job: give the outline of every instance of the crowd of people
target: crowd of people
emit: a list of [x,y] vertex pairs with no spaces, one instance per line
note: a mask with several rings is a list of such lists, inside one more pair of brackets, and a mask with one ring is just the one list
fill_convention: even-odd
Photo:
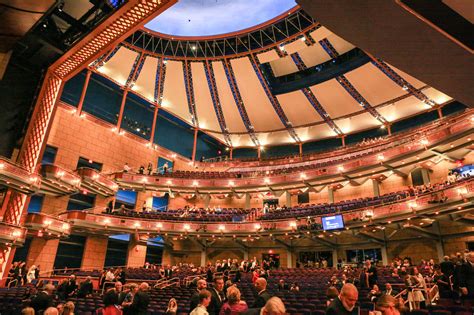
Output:
[[[338,264],[327,285],[327,315],[355,314],[360,297],[360,292],[368,292],[367,299],[384,315],[401,314],[410,310],[422,309],[442,299],[450,299],[460,303],[474,300],[474,252],[464,252],[451,256],[445,256],[442,262],[436,263],[432,260],[423,260],[415,265],[408,256],[404,259],[394,258],[388,267],[377,266],[368,259],[362,268]],[[287,313],[284,302],[277,296],[275,292],[288,292],[297,293],[306,289],[294,282],[287,285],[285,278],[278,279],[277,291],[268,290],[268,280],[276,274],[279,266],[271,259],[260,261],[255,257],[249,260],[225,259],[210,263],[204,267],[198,267],[191,264],[182,264],[174,266],[163,266],[146,263],[143,269],[157,269],[163,279],[169,279],[182,270],[191,270],[196,277],[189,285],[195,288],[188,305],[180,305],[176,298],[169,299],[167,314],[176,315],[179,306],[181,314],[184,308],[191,315],[267,314],[278,315]],[[128,281],[125,268],[104,270],[99,280],[102,284],[108,282],[112,283],[112,287],[107,289],[102,296],[104,306],[97,310],[96,314],[109,315],[129,314],[134,315],[146,314],[150,300],[150,290],[160,290],[152,287],[146,282],[138,283]],[[73,273],[56,287],[49,283],[38,290],[33,286],[26,299],[28,305],[21,314],[54,314],[65,315],[74,314],[74,304],[69,300],[74,297],[85,298],[97,294],[93,288],[91,277],[87,277],[79,283]],[[241,282],[243,274],[249,274],[255,290],[255,298],[251,304],[247,304],[242,298],[241,289],[248,282]],[[379,270],[389,270],[392,279],[399,280],[396,287],[389,282],[379,283]],[[26,269],[23,263],[17,261],[12,269]],[[325,268],[323,263],[319,268]]]

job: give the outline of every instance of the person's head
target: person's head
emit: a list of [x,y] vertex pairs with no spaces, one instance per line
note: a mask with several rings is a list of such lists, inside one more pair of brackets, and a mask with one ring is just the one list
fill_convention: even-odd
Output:
[[59,315],[59,313],[57,309],[58,308],[52,307],[50,307],[46,309],[43,314],[46,315]]
[[30,307],[28,307],[24,308],[21,312],[21,315],[35,315],[35,311],[34,309]]
[[91,276],[87,276],[86,278],[86,282],[91,282]]
[[65,303],[63,307],[63,311],[62,315],[69,315],[74,314],[74,312],[75,306],[73,302],[69,301]]
[[214,288],[218,291],[220,292],[223,291],[224,287],[224,281],[223,277],[216,277],[214,280]]
[[449,261],[450,259],[451,258],[447,255],[445,256],[444,257],[444,261]]
[[258,292],[265,290],[267,285],[267,282],[265,278],[258,278],[255,283],[255,287]]
[[279,283],[283,285],[284,284],[284,280],[282,278],[281,280],[280,278]]
[[207,284],[206,280],[202,279],[198,280],[197,284],[197,288],[198,290],[202,290],[207,288]]
[[208,307],[210,303],[211,299],[211,294],[208,290],[204,289],[200,291],[199,296],[199,304],[201,304],[203,306]]
[[52,295],[55,289],[53,285],[51,284],[46,284],[44,287],[44,291],[46,291],[48,295]]
[[400,311],[398,309],[397,304],[398,304],[396,298],[390,295],[384,295],[379,298],[376,305],[376,309],[382,312],[383,315],[400,315]]
[[129,291],[133,294],[135,294],[139,289],[139,288],[138,284],[134,283],[130,283],[132,284],[129,284]]
[[412,274],[416,276],[417,275],[419,274],[419,271],[417,267],[414,267],[412,270]]
[[385,289],[388,291],[392,289],[392,288],[391,284],[387,282],[385,285]]
[[379,291],[379,288],[377,284],[374,284],[372,290],[377,291]]
[[353,284],[347,283],[342,287],[339,297],[343,305],[346,310],[351,311],[353,310],[358,299],[358,290]]
[[149,290],[149,284],[145,282],[142,282],[139,287],[139,290],[145,292]]
[[471,251],[467,253],[466,256],[467,261],[474,264],[474,251]]
[[262,314],[267,315],[282,315],[286,314],[286,309],[284,304],[280,298],[278,297],[271,297],[266,303],[262,311]]
[[227,293],[227,298],[230,305],[237,304],[241,299],[241,294],[239,289],[235,286],[232,286],[228,288]]
[[337,288],[333,286],[332,286],[327,289],[326,294],[328,299],[331,300],[335,298],[339,295],[339,292]]
[[70,281],[75,281],[76,280],[76,276],[73,274],[71,274],[69,278]]
[[115,283],[114,287],[117,292],[121,292],[122,290],[122,283],[119,281],[115,282]]

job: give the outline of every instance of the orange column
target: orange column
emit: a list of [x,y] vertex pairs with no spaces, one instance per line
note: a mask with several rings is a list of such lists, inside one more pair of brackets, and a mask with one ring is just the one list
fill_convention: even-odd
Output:
[[346,146],[345,141],[345,136],[343,136],[345,135],[341,136],[342,144],[342,146]]
[[233,148],[230,148],[230,160],[234,159],[233,158]]
[[194,139],[192,155],[192,160],[194,163],[196,155],[197,141],[198,130],[199,129],[195,128],[194,133]]
[[442,108],[440,107],[437,108],[438,115],[440,119],[443,118]]
[[259,159],[260,161],[261,155],[261,151],[260,147],[257,147],[258,160]]
[[87,90],[91,75],[91,70],[88,70],[86,76],[85,80],[81,94],[79,102],[77,108],[77,114],[81,116],[83,104],[86,94]]
[[297,145],[299,145],[299,156],[302,157],[303,153],[302,143],[301,142]]
[[123,117],[124,108],[128,92],[128,89],[125,89],[123,95],[120,110],[118,119],[117,124],[117,130],[120,130],[120,128]]
[[155,107],[153,120],[151,132],[150,139],[150,143],[153,143],[154,139],[154,136],[156,128],[156,124],[158,113],[158,106],[159,105],[155,104]]

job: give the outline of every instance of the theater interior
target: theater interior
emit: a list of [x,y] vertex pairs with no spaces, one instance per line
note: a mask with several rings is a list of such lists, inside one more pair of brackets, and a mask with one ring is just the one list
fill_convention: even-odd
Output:
[[[0,314],[270,314],[371,314],[474,315],[474,183],[473,4],[462,0],[369,0],[365,1],[321,0],[45,0],[1,1],[0,6],[0,260]],[[357,294],[350,307],[350,294]],[[331,298],[329,288],[337,291]]]

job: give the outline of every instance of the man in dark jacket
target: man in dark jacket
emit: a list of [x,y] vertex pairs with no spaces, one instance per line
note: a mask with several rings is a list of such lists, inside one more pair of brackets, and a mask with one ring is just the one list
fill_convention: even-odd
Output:
[[472,299],[474,298],[474,252],[469,252],[466,256],[466,262],[461,266],[460,271],[459,286],[463,297],[466,297]]
[[255,287],[258,294],[253,305],[252,304],[252,308],[260,308],[264,307],[266,303],[271,297],[271,296],[266,289],[267,285],[267,283],[266,279],[262,278],[258,278],[255,283]]
[[190,312],[196,308],[198,306],[199,302],[199,295],[201,291],[202,290],[207,288],[207,284],[206,280],[202,279],[201,279],[197,281],[197,285],[196,292],[191,296],[190,303],[190,307],[189,312]]
[[53,306],[53,298],[54,286],[51,284],[46,284],[43,291],[39,292],[36,296],[32,298],[31,303],[31,307],[35,310],[35,314],[40,314],[49,307]]
[[339,296],[334,299],[331,303],[326,310],[326,315],[350,315],[357,314],[357,309],[356,311],[355,305],[358,299],[358,291],[356,287],[352,284],[346,283],[342,288]]
[[142,283],[141,283],[139,287],[139,291],[134,295],[132,304],[130,306],[131,314],[138,315],[147,315],[148,306],[150,302],[150,298],[148,293],[149,287],[148,283],[144,282]]
[[93,291],[93,287],[90,276],[88,276],[80,285],[77,295],[80,298],[84,298],[90,296],[92,296]]
[[212,289],[210,290],[211,294],[211,301],[208,307],[207,308],[207,312],[211,315],[218,315],[222,306],[224,303],[226,298],[223,289],[224,291],[224,281],[222,277],[216,277],[214,280],[214,285]]

